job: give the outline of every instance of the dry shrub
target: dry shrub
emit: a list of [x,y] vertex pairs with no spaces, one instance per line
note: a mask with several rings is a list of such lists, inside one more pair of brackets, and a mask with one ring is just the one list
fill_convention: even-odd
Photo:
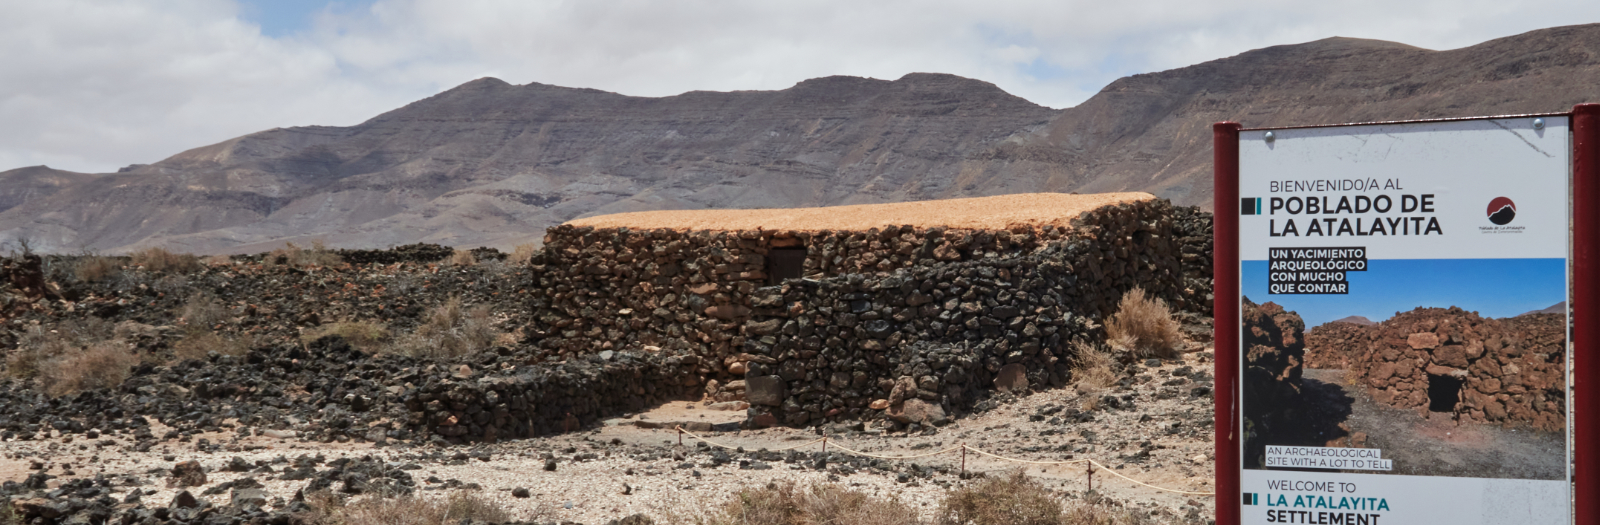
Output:
[[384,345],[390,342],[391,336],[389,330],[381,323],[373,321],[347,321],[327,324],[305,330],[300,337],[302,344],[308,344],[318,339],[331,335],[338,335],[354,347],[369,353],[377,352],[382,349]]
[[307,505],[314,509],[313,514],[296,516],[297,523],[324,525],[453,525],[468,520],[483,523],[509,522],[513,518],[504,505],[474,492],[457,491],[440,500],[411,496],[366,498],[346,505],[336,496],[323,491],[306,494]]
[[119,341],[101,341],[81,350],[73,350],[45,361],[38,367],[38,377],[45,393],[53,397],[74,394],[86,391],[116,387],[130,376],[131,368],[140,363],[131,346]]
[[453,250],[448,262],[451,266],[466,267],[475,266],[478,262],[476,258],[470,250],[464,250],[457,248]]
[[536,253],[537,249],[536,245],[531,242],[526,244],[520,244],[515,246],[513,251],[508,258],[508,262],[515,264],[528,264]]
[[286,242],[285,247],[270,252],[266,260],[269,264],[278,264],[302,267],[319,266],[335,266],[343,263],[342,257],[327,249],[323,240],[312,240],[312,245],[309,249],[300,247],[292,242]]
[[1116,383],[1118,377],[1113,368],[1115,362],[1109,353],[1082,342],[1078,342],[1074,344],[1076,352],[1072,365],[1072,380],[1081,392],[1091,392],[1106,388]]
[[0,500],[0,525],[21,525],[25,522],[23,519],[8,500]]
[[212,255],[202,259],[202,261],[205,265],[212,266],[227,266],[233,264],[233,260],[230,256],[224,255]]
[[6,357],[7,373],[12,376],[25,379],[37,376],[40,366],[51,357],[64,354],[74,347],[70,339],[36,325],[27,328],[19,339],[19,347]]
[[[1075,504],[1068,504],[1064,523],[1071,525],[1146,525],[1153,522],[1146,516],[1140,516],[1124,508],[1120,508],[1112,505],[1096,492],[1091,491],[1083,501]],[[1191,515],[1191,519],[1180,521],[1188,523],[1202,522]]]
[[335,525],[339,523],[336,518],[345,505],[343,497],[326,489],[303,493],[303,500],[311,510],[308,512],[298,513],[293,516],[291,522],[297,525]]
[[236,338],[228,337],[213,331],[194,331],[186,333],[183,338],[172,345],[172,352],[176,361],[208,358],[210,352],[214,351],[221,355],[240,356],[247,354],[251,348],[251,344]]
[[1107,320],[1105,327],[1109,339],[1116,343],[1128,346],[1123,347],[1138,358],[1157,357],[1174,357],[1182,344],[1182,337],[1178,323],[1172,317],[1167,304],[1159,298],[1148,298],[1143,288],[1136,287],[1124,294],[1120,302],[1118,311]]
[[74,277],[81,282],[99,282],[109,278],[121,271],[121,263],[117,258],[97,255],[86,255],[77,259],[72,268]]
[[449,495],[443,503],[443,517],[439,523],[448,523],[452,524],[465,520],[469,520],[484,522],[503,522],[512,521],[509,511],[500,503],[471,491],[458,491]]
[[198,257],[194,255],[174,253],[159,247],[152,247],[132,253],[132,265],[143,266],[146,270],[154,272],[170,272],[185,273],[200,270],[202,266]]
[[178,313],[181,318],[185,331],[193,333],[209,331],[232,318],[227,308],[221,301],[206,293],[201,293],[190,296]]
[[424,317],[423,321],[414,331],[390,347],[391,351],[418,358],[448,359],[473,354],[492,347],[502,334],[493,324],[488,307],[484,305],[466,308],[458,296],[452,296],[442,305],[430,309]]
[[791,483],[783,485],[769,484],[765,488],[741,491],[735,500],[722,507],[705,521],[705,525],[737,525],[750,524],[773,525],[852,524],[912,525],[924,523],[914,508],[896,499],[881,499],[834,485],[815,485],[803,490]]
[[1009,475],[990,477],[947,493],[939,511],[940,525],[1057,525],[1066,523],[1063,503],[1042,485],[1030,479],[1019,469]]
[[44,363],[53,358],[66,355],[76,350],[114,337],[115,326],[108,321],[94,316],[83,320],[70,319],[61,323],[53,330],[37,325],[28,327],[18,339],[18,349],[8,355],[6,361],[8,375],[20,378],[36,377]]
[[1146,525],[1149,520],[1111,504],[1094,492],[1090,492],[1083,500],[1069,503],[1064,501],[1041,484],[1024,475],[1023,470],[1019,469],[1007,475],[989,477],[964,487],[947,492],[939,510],[939,525]]

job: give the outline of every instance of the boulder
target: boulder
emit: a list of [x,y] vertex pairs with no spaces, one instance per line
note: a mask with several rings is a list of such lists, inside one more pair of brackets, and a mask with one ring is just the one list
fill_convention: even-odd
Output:
[[746,399],[750,404],[774,406],[781,406],[787,395],[786,384],[782,377],[774,375],[747,377],[745,391]]
[[1020,393],[1026,392],[1030,386],[1026,374],[1026,367],[1019,363],[1013,363],[1004,366],[998,371],[994,380],[995,388],[1001,392]]

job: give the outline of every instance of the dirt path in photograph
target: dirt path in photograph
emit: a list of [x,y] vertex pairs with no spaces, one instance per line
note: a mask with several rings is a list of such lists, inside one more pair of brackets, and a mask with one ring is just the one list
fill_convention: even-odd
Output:
[[1519,429],[1458,422],[1449,413],[1429,412],[1425,416],[1414,410],[1400,409],[1377,403],[1359,389],[1344,384],[1345,370],[1322,370],[1306,369],[1304,377],[1307,391],[1324,393],[1307,399],[1338,399],[1349,404],[1345,424],[1351,434],[1363,433],[1367,436],[1365,448],[1382,449],[1382,458],[1394,460],[1394,474],[1412,475],[1525,479],[1564,479],[1566,456],[1562,435]]

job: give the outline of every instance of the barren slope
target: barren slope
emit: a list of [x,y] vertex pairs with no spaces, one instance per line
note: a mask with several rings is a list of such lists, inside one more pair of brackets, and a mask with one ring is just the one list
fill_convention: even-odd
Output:
[[1185,204],[1210,205],[1210,123],[1226,119],[1257,126],[1561,111],[1581,102],[1600,100],[1600,24],[1545,29],[1451,51],[1432,51],[1390,42],[1339,38],[1262,49],[1185,68],[1121,78],[1078,107],[1058,111],[1038,106],[981,81],[940,74],[912,74],[894,81],[841,77],[814,78],[781,91],[698,92],[656,99],[537,84],[514,86],[490,77],[474,81],[347,128],[316,126],[269,130],[181,153],[160,162],[97,178],[52,171],[51,183],[16,170],[0,174],[0,240],[27,236],[45,249],[119,251],[155,244],[196,252],[247,252],[319,237],[346,247],[378,247],[419,241],[503,247],[539,239],[544,228],[579,217],[646,210],[810,207],[1044,192],[1144,191]]

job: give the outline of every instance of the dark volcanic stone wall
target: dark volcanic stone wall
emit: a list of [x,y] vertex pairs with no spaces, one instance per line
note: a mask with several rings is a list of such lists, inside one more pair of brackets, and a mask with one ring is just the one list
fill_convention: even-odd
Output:
[[944,414],[969,407],[979,389],[1061,386],[1067,382],[1074,342],[1093,343],[1104,337],[1092,320],[1111,315],[1123,293],[1137,285],[1173,304],[1187,305],[1189,296],[1180,287],[1180,248],[1174,237],[1171,208],[1163,202],[1151,201],[1100,208],[1079,218],[1075,235],[1024,257],[996,257],[919,266],[883,275],[854,274],[817,280],[792,281],[755,291],[754,316],[744,326],[744,355],[751,356],[745,379],[752,423],[761,426],[777,424],[796,426],[827,421],[889,417],[904,423],[939,423]]
[[956,261],[989,256],[1014,256],[1033,251],[1043,242],[1062,239],[1067,233],[1053,228],[1038,232],[997,232],[899,227],[856,232],[752,231],[703,231],[600,229],[560,226],[547,233],[544,250],[532,261],[539,283],[533,302],[538,312],[540,344],[552,354],[586,354],[612,348],[654,346],[670,350],[695,352],[708,358],[706,374],[723,373],[724,359],[744,345],[740,326],[751,314],[750,296],[757,288],[768,285],[767,256],[773,248],[806,248],[805,275],[812,277],[891,270],[934,261]]
[[1370,328],[1365,338],[1359,336],[1334,344],[1352,349],[1352,368],[1359,372],[1359,381],[1376,401],[1398,407],[1450,412],[1462,420],[1528,427],[1551,432],[1565,428],[1565,384],[1563,375],[1566,341],[1564,315],[1537,314],[1508,319],[1485,319],[1474,313],[1454,308],[1421,308],[1403,313]]
[[[1210,215],[1187,208],[1179,212],[1165,201],[1147,201],[1092,211],[1077,219],[1083,226],[1068,230],[1051,227],[1002,231],[901,226],[861,231],[683,231],[667,229],[642,230],[560,226],[547,232],[544,249],[532,262],[535,285],[529,289],[535,321],[527,333],[548,357],[588,355],[605,350],[635,349],[701,356],[697,370],[701,382],[737,380],[747,374],[750,336],[743,328],[759,305],[752,303],[758,289],[769,285],[768,258],[775,249],[804,248],[804,276],[811,279],[885,275],[893,271],[969,261],[995,261],[1017,259],[1069,241],[1086,243],[1067,273],[1108,292],[1083,294],[1072,310],[1097,318],[1111,313],[1120,292],[1140,283],[1163,296],[1177,309],[1209,313],[1209,266],[1180,264],[1179,253],[1191,253],[1209,265]],[[1135,221],[1152,223],[1136,228],[1105,228],[1109,221]]]
[[449,365],[386,354],[366,355],[334,335],[308,344],[257,348],[239,357],[216,355],[204,360],[187,360],[168,366],[140,365],[119,388],[51,399],[16,380],[0,375],[0,439],[30,439],[52,428],[67,433],[128,431],[143,450],[160,442],[141,416],[151,417],[174,429],[168,438],[230,428],[236,420],[240,433],[285,430],[312,441],[441,440],[454,443],[528,437],[586,428],[608,418],[684,397],[693,382],[695,358],[608,352],[556,364],[522,364],[529,360],[504,348]]
[[1214,238],[1212,213],[1202,211],[1197,207],[1172,207],[1173,232],[1180,247],[1184,295],[1188,300],[1185,304],[1188,311],[1208,316],[1212,316],[1213,294],[1212,269]]
[[447,441],[484,441],[568,432],[598,423],[602,419],[640,410],[686,396],[697,383],[697,356],[663,356],[609,351],[557,365],[536,365],[516,368],[512,373],[473,373],[469,370],[449,370],[423,378],[426,382],[406,392],[401,400],[411,415],[407,426],[441,436]]
[[1294,312],[1284,310],[1281,306],[1271,302],[1258,305],[1245,296],[1241,304],[1242,344],[1244,351],[1244,368],[1241,380],[1243,392],[1244,445],[1247,466],[1263,465],[1262,458],[1248,455],[1263,450],[1269,436],[1288,434],[1297,423],[1301,413],[1303,362],[1305,349],[1303,320]]

